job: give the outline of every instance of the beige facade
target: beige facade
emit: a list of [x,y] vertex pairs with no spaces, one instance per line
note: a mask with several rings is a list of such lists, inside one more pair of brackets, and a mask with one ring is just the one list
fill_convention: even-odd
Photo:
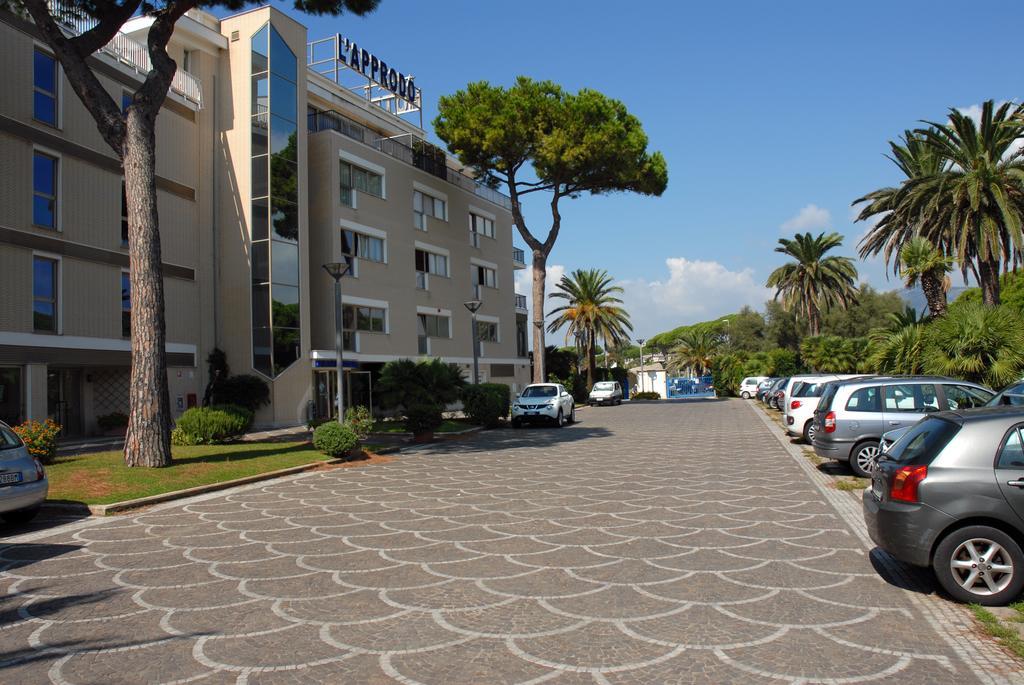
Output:
[[[480,379],[522,386],[529,379],[524,302],[514,294],[514,274],[523,259],[513,260],[513,225],[505,197],[478,189],[453,161],[422,142],[427,135],[414,124],[307,67],[307,28],[267,6],[221,20],[194,11],[180,21],[170,47],[181,73],[158,120],[158,194],[165,281],[171,396],[175,413],[200,400],[207,381],[204,359],[214,347],[225,350],[232,374],[258,374],[271,385],[273,401],[256,416],[261,425],[292,425],[332,411],[335,376],[333,281],[320,266],[328,262],[351,261],[351,273],[342,280],[346,327],[346,384],[351,403],[373,403],[372,388],[382,364],[397,358],[439,357],[471,370],[472,329],[465,301],[480,298]],[[71,435],[96,435],[98,415],[126,410],[130,343],[123,334],[122,282],[129,264],[121,230],[121,176],[119,164],[58,68],[55,88],[45,81],[46,49],[29,22],[0,13],[0,61],[5,67],[5,86],[0,92],[0,419],[57,418]],[[130,60],[100,51],[92,60],[101,81],[117,102],[142,81]],[[149,21],[130,21],[119,41],[144,43]],[[429,149],[431,164],[423,164],[423,149]]]

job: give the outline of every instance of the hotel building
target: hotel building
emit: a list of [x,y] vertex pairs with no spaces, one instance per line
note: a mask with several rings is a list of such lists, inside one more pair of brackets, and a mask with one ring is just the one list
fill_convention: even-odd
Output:
[[[514,248],[509,198],[478,184],[456,160],[425,140],[420,107],[423,96],[415,80],[340,35],[313,41],[302,24],[269,6],[220,19],[196,10],[179,20],[169,50],[180,67],[158,121],[157,188],[165,288],[170,396],[174,415],[201,401],[207,381],[205,358],[215,347],[225,351],[232,375],[256,374],[270,385],[272,402],[256,414],[259,426],[285,426],[332,414],[336,379],[334,282],[321,265],[347,261],[351,272],[342,279],[345,385],[348,404],[376,404],[372,389],[383,364],[393,359],[437,357],[472,371],[472,328],[465,301],[481,299],[478,328],[481,381],[501,382],[517,388],[529,382],[525,297],[514,293],[514,272],[525,267],[522,251]],[[0,60],[6,74],[0,96],[0,420],[55,418],[69,437],[97,433],[97,416],[127,409],[131,302],[123,181],[119,161],[106,145],[32,23],[0,11]],[[148,65],[144,42],[151,20],[138,17],[90,61],[115,101],[124,101],[141,83]]]

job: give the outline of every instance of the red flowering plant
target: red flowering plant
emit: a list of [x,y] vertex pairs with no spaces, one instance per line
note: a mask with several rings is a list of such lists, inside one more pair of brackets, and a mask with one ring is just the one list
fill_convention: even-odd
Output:
[[30,454],[44,463],[49,463],[56,454],[57,439],[62,427],[49,418],[42,422],[30,420],[12,427],[15,433],[21,438]]

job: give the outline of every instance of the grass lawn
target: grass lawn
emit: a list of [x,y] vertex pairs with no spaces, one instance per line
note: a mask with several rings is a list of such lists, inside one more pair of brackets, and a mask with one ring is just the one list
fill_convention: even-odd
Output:
[[[375,422],[371,432],[378,433],[398,433],[407,432],[404,421],[396,420],[380,420]],[[466,419],[445,419],[435,433],[445,433],[462,431],[475,426]]]
[[307,443],[301,442],[282,443],[246,443],[225,445],[173,447],[173,464],[165,469],[126,468],[120,450],[59,457],[46,468],[50,483],[49,499],[82,502],[88,504],[106,504],[244,477],[329,459]]

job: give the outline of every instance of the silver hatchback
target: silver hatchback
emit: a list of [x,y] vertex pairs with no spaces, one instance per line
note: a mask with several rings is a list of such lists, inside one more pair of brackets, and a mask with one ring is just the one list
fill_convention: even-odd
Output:
[[0,518],[10,523],[23,523],[32,519],[46,498],[48,491],[48,482],[42,463],[30,454],[22,441],[7,424],[0,422]]
[[957,600],[997,606],[1014,600],[1024,587],[1024,552],[1021,547],[1024,527],[1024,408],[1003,406],[931,414],[904,432],[879,458],[872,475],[872,486],[863,494],[863,510],[868,530],[875,543],[898,559],[914,565],[932,568],[944,589]]
[[816,454],[823,458],[847,462],[856,475],[868,478],[880,451],[880,441],[884,433],[913,424],[930,413],[984,406],[995,394],[984,386],[944,377],[922,376],[886,376],[861,378],[829,384],[824,390],[814,413],[814,430],[813,445]]

